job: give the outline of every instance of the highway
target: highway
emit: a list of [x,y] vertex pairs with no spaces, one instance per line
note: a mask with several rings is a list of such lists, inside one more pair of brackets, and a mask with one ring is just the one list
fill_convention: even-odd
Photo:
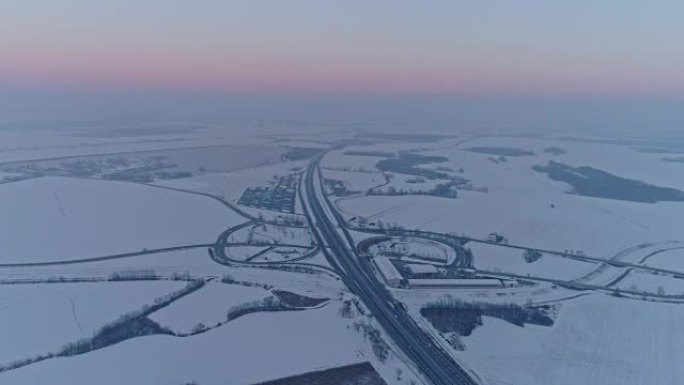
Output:
[[436,385],[469,385],[478,384],[473,375],[465,370],[424,331],[417,324],[393,297],[389,291],[376,278],[372,272],[369,260],[358,256],[355,251],[355,246],[349,234],[340,221],[341,217],[327,199],[322,186],[320,171],[318,166],[325,153],[321,153],[312,159],[304,175],[304,182],[299,188],[305,191],[300,197],[315,237],[319,245],[329,245],[322,248],[331,265],[336,269],[349,289],[356,294],[370,311],[386,333],[402,351],[419,369],[427,380]]

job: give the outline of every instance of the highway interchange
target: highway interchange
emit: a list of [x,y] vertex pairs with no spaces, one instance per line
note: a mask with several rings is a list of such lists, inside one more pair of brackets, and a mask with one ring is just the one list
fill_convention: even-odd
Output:
[[[483,243],[524,250],[528,249],[559,257],[576,259],[603,265],[682,277],[682,272],[622,261],[617,258],[608,259],[551,250],[538,249],[517,245],[495,243],[491,241],[463,236],[397,228],[378,229],[357,227],[350,223],[339,213],[326,194],[319,164],[327,152],[321,152],[313,158],[303,172],[298,184],[299,196],[308,224],[284,225],[291,227],[309,227],[316,242],[304,256],[285,262],[259,263],[233,260],[224,252],[229,245],[228,238],[232,232],[257,223],[267,223],[279,226],[284,224],[259,218],[221,197],[205,193],[177,188],[148,184],[149,186],[200,195],[217,200],[242,216],[249,221],[225,230],[214,244],[194,244],[138,251],[83,259],[46,262],[0,264],[0,268],[51,266],[104,261],[197,248],[209,249],[211,257],[215,262],[226,265],[239,265],[285,267],[300,267],[314,270],[337,277],[360,299],[401,353],[419,369],[425,379],[434,385],[461,384],[479,384],[480,380],[476,374],[462,367],[429,333],[422,329],[378,279],[367,257],[359,254],[355,242],[350,235],[351,231],[402,237],[418,237],[443,243],[453,248],[459,255],[459,267],[472,268],[471,262],[464,257],[462,246],[468,242]],[[591,285],[577,280],[569,281],[499,272],[482,271],[473,269],[475,273],[495,275],[518,279],[545,282],[574,290],[616,293],[610,286]],[[664,295],[626,290],[619,290],[620,294],[653,300],[682,300],[681,296]],[[320,251],[325,255],[330,267],[303,261]],[[244,246],[248,243],[234,243],[233,246]]]
[[425,332],[415,322],[372,273],[368,260],[360,258],[355,251],[355,245],[346,229],[341,223],[341,217],[327,199],[322,184],[322,180],[318,166],[324,153],[315,156],[304,173],[304,181],[300,185],[301,192],[300,197],[304,204],[305,211],[317,242],[322,245],[328,245],[322,249],[331,265],[338,271],[348,288],[360,298],[392,340],[401,350],[421,371],[428,380],[435,385],[462,385],[478,384],[473,374],[464,369]]

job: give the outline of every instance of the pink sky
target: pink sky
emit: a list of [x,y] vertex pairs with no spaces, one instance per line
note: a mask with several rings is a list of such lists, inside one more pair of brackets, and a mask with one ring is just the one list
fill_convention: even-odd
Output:
[[227,2],[221,6],[207,0],[188,2],[144,0],[136,1],[101,1],[96,6],[85,0],[27,0],[0,5],[0,84],[42,86],[141,87],[237,91],[458,93],[465,94],[684,93],[684,52],[676,40],[684,31],[676,17],[684,8],[674,1],[656,10],[632,1],[623,1],[621,9],[582,1],[550,8],[540,1],[496,2],[497,9],[457,1],[397,2],[381,1],[370,4],[356,0],[325,7],[319,2],[299,0],[284,2],[262,0]]

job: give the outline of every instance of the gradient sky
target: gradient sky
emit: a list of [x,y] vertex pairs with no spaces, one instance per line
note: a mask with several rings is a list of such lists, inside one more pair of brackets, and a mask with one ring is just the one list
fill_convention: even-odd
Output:
[[684,94],[684,2],[680,0],[587,0],[565,1],[541,0],[442,1],[366,0],[255,0],[241,1],[177,0],[5,0],[0,3],[0,87],[66,86],[70,87],[215,90],[232,92],[423,93],[474,95],[539,94],[570,95],[583,94],[654,95]]

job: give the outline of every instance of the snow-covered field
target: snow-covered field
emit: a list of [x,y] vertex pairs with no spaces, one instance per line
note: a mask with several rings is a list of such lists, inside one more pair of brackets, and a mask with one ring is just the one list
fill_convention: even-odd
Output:
[[470,337],[463,338],[467,351],[455,354],[467,363],[493,385],[516,384],[536,384],[563,385],[568,384],[636,385],[647,384],[678,385],[684,373],[684,367],[680,364],[684,358],[684,329],[680,327],[680,321],[684,315],[684,307],[677,304],[657,304],[634,300],[627,300],[600,295],[579,298],[563,305],[559,318],[553,327],[527,325],[523,328],[495,318],[483,317],[484,325],[477,328]]
[[347,190],[354,192],[361,192],[365,193],[369,188],[383,184],[387,182],[381,172],[361,172],[347,171],[328,169],[322,169],[323,174],[326,179],[330,179],[343,181]]
[[238,285],[232,285],[215,282],[209,282],[201,289],[176,301],[171,305],[151,314],[149,318],[162,326],[165,326],[177,333],[189,333],[199,322],[209,327],[219,322],[225,321],[227,312],[231,307],[263,299],[272,296],[270,292],[258,287],[249,287]]
[[675,295],[684,296],[684,278],[677,278],[666,275],[659,275],[643,271],[633,271],[616,285],[619,289],[657,294]]
[[309,229],[277,226],[267,224],[256,226],[243,228],[231,234],[228,241],[237,243],[246,242],[251,239],[254,242],[262,242],[268,244],[292,244],[306,246],[310,246],[312,242],[312,237]]
[[5,263],[15,263],[79,259],[165,247],[214,242],[223,230],[242,221],[241,217],[218,202],[205,197],[130,183],[51,177],[0,185],[0,262]]
[[268,247],[262,246],[231,246],[226,248],[226,253],[229,258],[235,260],[240,261],[244,261],[249,259],[253,256],[265,250]]
[[[221,385],[226,384],[245,385],[314,370],[369,360],[377,364],[369,345],[363,340],[363,336],[350,327],[350,320],[342,319],[338,314],[339,306],[332,304],[317,310],[253,314],[239,318],[225,325],[202,334],[184,338],[165,336],[150,336],[132,339],[101,350],[74,357],[52,359],[0,375],[0,384],[23,385],[40,383],[117,384],[179,384],[195,381],[203,385]],[[395,375],[393,367],[401,366],[400,362],[391,366],[378,368],[390,376]],[[408,384],[412,377],[405,368],[404,379],[396,384]]]
[[[181,179],[162,181],[157,181],[155,184],[205,193],[221,197],[227,200],[234,201],[238,200],[246,188],[251,187],[266,187],[270,186],[276,176],[282,177],[293,173],[306,165],[306,161],[297,161],[293,162],[288,162],[272,164],[224,173],[217,173],[204,175]],[[301,212],[298,201],[296,204],[296,212]]]
[[591,263],[560,257],[553,255],[543,255],[541,259],[531,263],[527,263],[524,259],[522,250],[509,248],[498,246],[471,242],[467,245],[473,253],[474,259],[474,265],[477,269],[495,272],[511,273],[518,275],[529,275],[533,277],[538,277],[567,280],[576,279],[590,272],[597,267],[597,263]]
[[[463,232],[471,236],[482,238],[495,231],[503,233],[513,243],[557,250],[584,250],[586,254],[608,258],[620,250],[643,242],[675,240],[682,238],[677,229],[684,212],[684,202],[663,202],[652,204],[586,197],[565,193],[570,190],[568,185],[553,181],[544,174],[531,170],[532,165],[545,165],[551,159],[574,166],[592,166],[624,177],[633,178],[669,187],[678,187],[680,183],[675,175],[684,175],[672,168],[682,164],[669,164],[663,172],[661,159],[654,163],[654,154],[642,153],[625,146],[520,138],[500,138],[496,137],[472,140],[459,146],[450,146],[421,153],[448,157],[450,161],[418,166],[427,168],[446,166],[456,170],[463,168],[464,172],[452,174],[469,178],[474,186],[488,187],[489,193],[460,191],[456,200],[425,197],[404,196],[396,197],[366,197],[340,200],[337,205],[351,216],[361,215],[426,230]],[[465,150],[477,147],[506,147],[532,151],[535,155],[527,156],[507,157],[505,162],[494,163],[489,159],[495,156]],[[355,156],[332,153],[336,166],[358,167],[361,162],[369,167],[382,158]],[[543,151],[549,147],[559,147],[567,150],[566,154],[554,156]],[[628,174],[625,167],[618,168],[619,160],[627,159],[630,165]],[[365,151],[381,151],[383,146],[364,147]]]
[[[394,355],[382,365],[354,322],[374,322],[367,316],[341,317],[342,300],[352,297],[339,278],[329,271],[284,271],[271,266],[227,266],[213,261],[205,245],[192,249],[77,264],[26,267],[0,265],[0,282],[42,280],[59,278],[101,280],[89,283],[0,285],[0,364],[53,351],[69,342],[88,336],[103,325],[183,286],[178,281],[103,282],[117,272],[148,271],[165,278],[181,274],[209,281],[203,288],[150,315],[150,319],[178,333],[190,333],[200,322],[210,328],[225,320],[227,309],[271,296],[273,288],[331,300],[319,310],[248,314],[201,334],[185,337],[155,335],[135,338],[92,352],[68,358],[50,359],[0,374],[0,385],[48,383],[103,384],[248,384],[361,361],[371,361],[389,384],[408,385],[414,380],[409,367]],[[321,161],[324,177],[343,181],[348,190],[362,193],[387,181],[374,165],[384,157],[344,154],[348,151],[394,153],[413,149],[422,155],[447,157],[449,161],[415,166],[469,179],[475,187],[486,187],[488,192],[459,190],[456,200],[424,196],[352,196],[334,200],[344,215],[428,231],[459,233],[484,240],[494,231],[504,235],[510,244],[559,251],[582,251],[589,256],[684,271],[681,226],[684,210],[683,202],[639,203],[573,195],[569,186],[531,168],[553,160],[572,166],[591,166],[619,176],[684,190],[684,163],[662,161],[667,154],[643,153],[628,145],[522,137],[466,137],[429,143],[391,142],[333,150]],[[422,305],[450,297],[470,301],[527,304],[559,304],[559,316],[552,328],[533,325],[518,327],[495,318],[483,317],[484,324],[463,340],[468,350],[451,353],[490,385],[534,385],[599,384],[603,385],[678,384],[684,375],[684,327],[684,305],[570,290],[545,281],[531,285],[495,288],[391,289],[424,328],[426,323],[418,313]],[[159,182],[157,187],[131,183],[52,177],[0,184],[0,264],[81,259],[183,245],[214,243],[221,232],[247,220],[211,197],[158,187],[169,187],[209,194],[236,203],[247,187],[270,186],[276,178],[304,170],[307,160],[263,165],[256,147],[268,148],[269,156],[284,151],[264,139],[239,136],[234,143],[253,146],[244,157],[236,152],[235,170]],[[470,242],[475,269],[603,285],[617,281],[611,288],[677,295],[684,293],[684,279],[549,255],[533,263],[524,262],[523,250]],[[0,161],[80,154],[146,150],[233,143],[218,130],[134,138],[68,138],[44,134],[33,148],[24,148],[19,133],[1,132]],[[243,228],[230,236],[229,242],[263,242],[289,244],[263,254],[253,262],[273,262],[294,245],[313,246],[310,230],[267,225]],[[395,173],[385,189],[428,189],[448,178],[409,183],[416,176]],[[455,256],[440,244],[407,243],[407,252]],[[230,246],[227,254],[241,260],[263,250],[265,246]],[[283,214],[244,207],[250,214],[272,220]],[[483,150],[519,149],[521,156],[484,154]],[[301,262],[328,266],[322,252]],[[241,284],[220,284],[220,278],[233,279]],[[370,235],[353,232],[360,240]],[[296,198],[296,213],[303,212]]]
[[459,191],[458,199],[449,199],[419,196],[368,196],[338,201],[337,206],[345,212],[348,217],[363,216],[386,223],[397,223],[408,228],[446,232],[460,232],[476,238],[484,239],[492,232],[501,232],[513,244],[561,251],[566,250],[583,250],[586,254],[602,258],[609,258],[619,250],[645,242],[652,241],[658,242],[680,239],[681,235],[677,229],[684,212],[684,204],[665,202],[655,204],[637,203],[585,197],[567,194],[557,186],[546,180],[538,180],[533,184],[526,184],[523,178],[536,179],[544,176],[527,169],[527,176],[519,178],[506,172],[501,174],[500,179],[506,179],[500,189],[490,187],[489,193]]
[[646,265],[660,268],[680,271],[684,271],[684,246],[680,245],[675,245],[672,249],[663,251],[649,257],[644,263]]
[[286,262],[295,259],[304,257],[311,252],[311,250],[303,247],[282,246],[280,247],[272,247],[267,251],[252,258],[251,262],[259,263],[282,262]]
[[[212,129],[170,134],[162,132],[150,135],[119,135],[109,136],[93,135],[93,127],[85,128],[81,126],[75,127],[60,124],[59,129],[29,130],[0,130],[0,163],[52,158],[141,151],[151,151],[195,147],[224,145],[247,146],[264,145],[264,140],[255,138],[251,135],[233,131],[227,134],[225,131]],[[247,154],[243,159],[253,158],[255,150],[251,150],[252,154]],[[266,151],[274,149],[270,145],[271,149],[261,149]],[[235,164],[241,163],[237,158]],[[133,131],[129,127],[129,134]],[[82,131],[78,132],[79,127]]]
[[220,278],[227,274],[236,280],[257,283],[287,290],[288,288],[298,292],[307,291],[313,296],[318,293],[331,297],[338,297],[345,288],[338,278],[327,273],[312,274],[251,267],[229,267],[214,262],[209,256],[205,248],[138,256],[130,258],[67,265],[47,266],[24,268],[13,267],[9,268],[0,268],[0,279],[24,280],[29,279],[44,279],[60,277],[71,278],[81,277],[106,279],[113,273],[134,270],[152,271],[161,276],[170,277],[176,274],[183,274],[187,273],[195,277],[215,277]]
[[[150,281],[142,282],[55,283],[51,284],[5,285],[0,288],[0,365],[7,364],[14,360],[23,359],[55,351],[68,343],[91,336],[93,332],[124,314],[154,303],[155,298],[159,298],[184,286],[184,282],[168,281]],[[5,381],[0,374],[0,382]]]
[[[356,171],[379,173],[375,166],[378,161],[383,159],[382,157],[368,156],[348,155],[344,154],[345,150],[334,150],[336,151],[331,151],[321,160],[321,168],[329,168],[335,170]],[[364,148],[360,151],[373,151],[378,146],[374,146],[371,148]]]
[[399,254],[405,257],[411,257],[420,260],[428,260],[432,262],[437,262],[441,264],[448,264],[453,262],[456,257],[455,251],[446,245],[436,242],[429,241],[418,238],[392,238],[391,240],[380,242],[372,245],[368,248],[368,252],[372,255],[378,255],[395,256]]

